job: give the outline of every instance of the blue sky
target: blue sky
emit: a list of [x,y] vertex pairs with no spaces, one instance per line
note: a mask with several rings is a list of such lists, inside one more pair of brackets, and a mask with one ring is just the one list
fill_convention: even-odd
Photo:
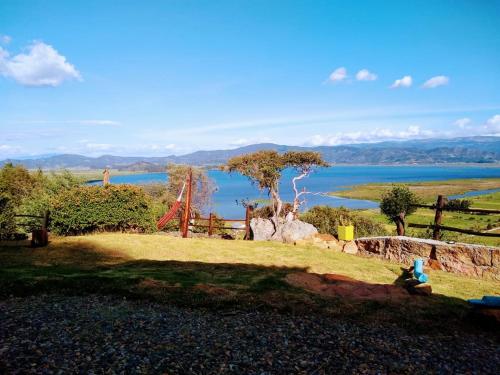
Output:
[[43,1],[1,0],[0,8],[0,158],[53,153],[144,155],[180,154],[201,149],[233,148],[242,145],[260,142],[300,145],[329,145],[400,139],[500,134],[500,1],[264,1]]

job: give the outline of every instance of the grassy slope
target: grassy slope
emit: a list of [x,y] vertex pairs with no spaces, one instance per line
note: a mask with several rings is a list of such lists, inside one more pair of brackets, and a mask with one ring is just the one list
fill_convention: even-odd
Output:
[[[211,239],[183,239],[161,235],[101,234],[89,236],[58,238],[53,239],[49,247],[41,249],[0,249],[1,279],[21,279],[34,281],[38,278],[77,277],[82,274],[112,278],[129,278],[147,277],[165,281],[171,284],[180,283],[184,286],[192,286],[197,283],[212,283],[238,290],[255,288],[267,277],[278,277],[272,282],[279,286],[277,280],[293,270],[305,270],[316,273],[338,273],[371,283],[393,283],[401,274],[401,265],[370,258],[364,258],[307,246],[297,246],[266,242],[230,241]],[[450,273],[434,271],[431,276],[433,291],[446,296],[464,299],[498,292],[498,282],[461,277]]]
[[41,249],[19,248],[0,248],[0,299],[13,295],[20,296],[43,293],[59,293],[74,294],[101,293],[194,307],[221,309],[235,306],[246,309],[275,309],[307,314],[326,314],[333,319],[354,321],[362,323],[391,324],[410,331],[430,334],[478,329],[466,319],[470,309],[464,299],[499,293],[499,282],[461,277],[457,275],[436,271],[429,273],[434,294],[430,297],[416,297],[400,302],[355,301],[338,298],[323,298],[290,286],[283,279],[288,273],[299,271],[343,274],[370,283],[397,283],[401,281],[402,270],[400,265],[371,258],[364,258],[317,248],[265,242],[229,241],[210,239],[183,239],[158,235],[101,234],[90,236],[52,239],[50,246]]
[[[405,183],[408,187],[425,201],[434,203],[438,194],[447,196],[463,194],[470,191],[474,191],[500,188],[500,179],[493,179],[461,179],[441,181],[417,182],[411,182]],[[333,195],[348,198],[373,200],[378,201],[386,190],[390,189],[393,183],[373,183],[361,185],[353,186],[343,191],[337,191],[330,193]]]

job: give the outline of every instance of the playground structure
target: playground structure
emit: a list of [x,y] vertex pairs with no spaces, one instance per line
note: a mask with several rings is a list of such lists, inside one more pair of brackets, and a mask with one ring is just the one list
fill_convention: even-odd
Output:
[[[157,221],[157,229],[160,230],[164,228],[168,222],[175,220],[179,220],[179,229],[183,238],[187,238],[189,233],[189,228],[207,228],[209,237],[213,235],[215,229],[240,230],[245,230],[245,240],[251,240],[250,222],[252,215],[253,207],[249,205],[246,206],[245,215],[245,219],[230,219],[218,218],[211,212],[208,217],[198,217],[195,219],[202,221],[208,221],[208,224],[195,224],[191,209],[192,199],[192,185],[193,181],[192,172],[190,168],[186,181],[183,185],[175,202],[171,208]],[[244,223],[244,226],[239,228],[235,228],[231,226],[219,225],[215,225],[216,221],[219,222],[229,223],[234,222]],[[186,191],[185,204],[183,212],[181,210],[184,191]]]

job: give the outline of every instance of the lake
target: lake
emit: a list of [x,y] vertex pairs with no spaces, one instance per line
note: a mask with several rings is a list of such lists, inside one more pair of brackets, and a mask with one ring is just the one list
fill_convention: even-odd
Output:
[[[491,167],[435,166],[347,166],[346,165],[320,169],[307,178],[299,182],[299,187],[306,187],[308,191],[325,193],[343,190],[348,186],[376,182],[389,182],[426,181],[471,178],[500,178],[500,168]],[[238,174],[229,174],[216,170],[209,170],[209,176],[217,183],[218,189],[214,196],[211,210],[226,218],[244,218],[244,208],[235,202],[244,199],[258,200],[269,199],[265,193],[260,193],[256,187],[252,186],[247,178]],[[377,208],[379,204],[371,201],[351,199],[330,196],[306,195],[307,203],[302,207],[306,209],[316,205],[342,206],[355,209]],[[111,176],[111,183],[125,184],[165,183],[167,179],[166,173],[145,173],[119,176]],[[284,201],[293,201],[293,194],[291,180],[294,175],[293,171],[286,170],[280,183],[281,195]]]

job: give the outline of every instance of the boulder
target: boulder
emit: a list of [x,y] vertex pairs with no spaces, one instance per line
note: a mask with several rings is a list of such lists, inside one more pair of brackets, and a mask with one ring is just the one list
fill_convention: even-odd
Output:
[[287,221],[280,221],[279,229],[275,231],[275,227],[272,221],[268,219],[255,218],[250,221],[250,226],[253,233],[253,239],[259,241],[267,240],[280,241],[291,243],[302,240],[311,239],[318,233],[316,228],[312,225],[299,220]]
[[355,241],[349,241],[345,243],[345,244],[342,251],[349,254],[357,254],[358,252],[358,248]]
[[298,240],[301,240],[313,238],[318,232],[316,228],[312,225],[299,220],[295,220],[285,222],[281,227],[281,237],[282,241],[288,243],[292,243]]
[[271,220],[260,218],[254,218],[250,221],[250,225],[253,235],[253,239],[257,241],[262,241],[271,240],[271,238],[275,232],[275,228]]

